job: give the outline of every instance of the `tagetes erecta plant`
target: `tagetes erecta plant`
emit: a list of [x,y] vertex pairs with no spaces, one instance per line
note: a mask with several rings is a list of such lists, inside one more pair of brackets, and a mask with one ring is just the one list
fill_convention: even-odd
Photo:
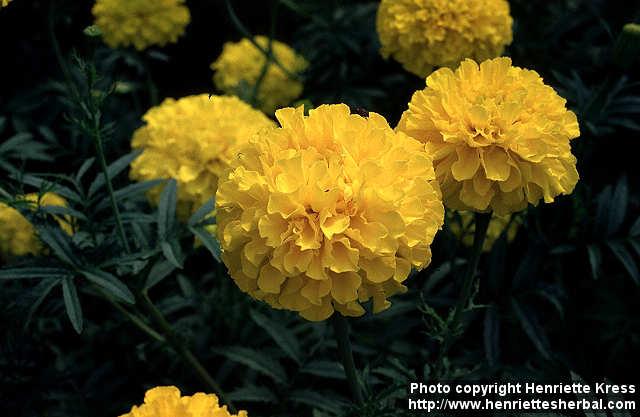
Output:
[[427,150],[434,160],[435,172],[442,190],[445,205],[451,209],[481,212],[492,211],[501,216],[524,209],[529,203],[535,205],[541,200],[547,203],[552,202],[557,195],[571,193],[579,178],[576,168],[576,159],[571,152],[570,140],[580,136],[576,115],[565,107],[566,100],[561,97],[534,71],[512,66],[510,58],[497,58],[478,64],[472,60],[465,60],[455,72],[447,68],[440,69],[427,78],[425,89],[415,93],[401,119],[397,129],[426,144]]
[[153,45],[163,46],[169,43],[175,43],[184,32],[187,25],[190,21],[190,13],[183,0],[97,0],[92,9],[96,25],[100,28],[105,43],[111,48],[133,46],[138,50],[143,50]]
[[508,2],[504,0],[382,0],[377,13],[377,29],[382,47],[381,52],[385,58],[392,57],[403,65],[405,69],[421,77],[425,77],[437,67],[455,67],[465,58],[471,58],[479,61],[500,56],[512,40],[512,20]]
[[[7,259],[16,256],[23,256],[28,254],[35,255],[41,254],[44,248],[39,238],[33,225],[16,209],[0,202],[0,258]],[[57,206],[64,207],[67,205],[65,199],[55,193],[49,192],[39,196],[36,193],[28,194],[21,198],[34,210],[39,206]],[[69,222],[65,219],[56,217],[56,219],[63,230],[69,234],[72,234],[72,228]]]
[[[497,240],[504,235],[509,243],[513,241],[522,222],[521,218],[515,215],[498,216],[494,214],[491,218],[486,233],[485,239],[482,248],[483,252],[489,252]],[[472,212],[466,211],[460,211],[455,213],[447,212],[448,225],[449,229],[460,241],[466,247],[472,247],[473,243],[475,228],[474,216]]]
[[403,283],[413,268],[423,269],[431,260],[430,244],[443,222],[444,211],[430,157],[422,144],[400,132],[394,132],[382,116],[371,112],[366,118],[352,113],[345,104],[321,106],[304,115],[302,107],[280,109],[275,113],[281,127],[261,131],[238,155],[225,178],[221,179],[216,197],[218,237],[222,247],[222,258],[239,289],[275,307],[297,311],[304,318],[315,321],[327,319],[336,310],[346,316],[360,316],[365,312],[360,303],[373,299],[373,312],[380,312],[390,305],[387,298],[406,289]]
[[242,410],[235,414],[231,414],[227,409],[226,405],[220,405],[218,397],[214,394],[197,393],[191,396],[181,396],[180,390],[173,386],[161,386],[148,390],[145,394],[144,403],[138,406],[133,406],[130,412],[122,415],[119,417],[248,417],[247,412]]
[[[132,140],[132,149],[142,149],[142,153],[131,165],[130,177],[136,181],[174,178],[178,184],[178,216],[184,220],[195,210],[216,194],[218,179],[228,167],[231,160],[235,158],[239,146],[247,142],[252,135],[262,128],[274,126],[273,122],[262,113],[235,97],[213,96],[202,94],[177,99],[166,99],[161,105],[152,108],[142,117],[146,124],[134,132]],[[157,186],[148,195],[153,204],[158,202],[162,188]]]
[[[256,97],[260,108],[271,115],[277,108],[288,105],[300,96],[303,90],[303,83],[291,76],[299,74],[307,68],[308,62],[287,45],[272,39],[272,54],[283,67],[287,69],[288,73],[273,62],[270,63],[260,82]],[[260,78],[267,60],[266,55],[246,38],[236,42],[228,42],[224,44],[222,54],[211,64],[211,68],[214,72],[213,81],[216,87],[227,94],[239,94],[239,89],[244,88],[251,90]],[[253,40],[266,51],[270,40],[264,36],[256,36]]]

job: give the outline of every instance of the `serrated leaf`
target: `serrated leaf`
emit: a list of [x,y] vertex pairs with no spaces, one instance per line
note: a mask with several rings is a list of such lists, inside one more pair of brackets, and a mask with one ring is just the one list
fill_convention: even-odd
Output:
[[602,259],[602,253],[599,247],[592,244],[587,246],[589,262],[593,279],[597,280],[599,276]]
[[72,277],[66,277],[62,280],[63,298],[67,315],[75,331],[80,334],[83,328],[83,317],[82,310],[75,285]]
[[637,285],[640,285],[640,273],[636,264],[631,255],[624,245],[623,243],[615,241],[608,241],[607,244],[613,253],[620,262]]
[[300,346],[297,340],[289,329],[270,319],[264,315],[254,310],[250,310],[251,317],[261,328],[265,330],[282,350],[292,359],[299,364],[302,362],[302,356]]
[[[132,152],[121,157],[112,163],[107,167],[107,177],[111,180],[128,167],[142,152],[141,150],[136,150]],[[103,172],[99,172],[96,176],[89,188],[88,193],[89,197],[93,196],[101,187],[105,186],[106,182],[105,176]]]
[[315,360],[310,362],[303,367],[300,372],[309,374],[320,377],[334,379],[342,380],[346,379],[345,373],[343,368],[338,363],[333,361],[319,360]]
[[249,385],[244,387],[239,388],[229,393],[227,397],[233,401],[238,401],[272,403],[277,403],[278,399],[274,393],[266,387],[262,386]]
[[485,310],[483,336],[486,359],[491,367],[497,364],[500,353],[500,322],[496,306],[491,306]]
[[235,362],[242,364],[255,371],[271,378],[278,383],[285,383],[287,377],[284,369],[279,362],[276,361],[271,357],[262,352],[253,349],[240,346],[230,346],[223,349],[216,349],[215,352]]
[[175,266],[176,268],[183,269],[183,262],[182,255],[177,244],[173,244],[165,241],[161,243],[161,249],[165,259]]
[[0,269],[0,280],[23,279],[48,278],[61,278],[71,275],[70,271],[62,268],[46,267],[15,267],[13,268],[8,268]]
[[550,352],[549,344],[546,336],[538,324],[535,316],[533,312],[529,310],[525,310],[518,302],[515,298],[511,298],[511,306],[523,329],[538,351],[545,359],[550,360],[552,356]]
[[100,287],[117,300],[131,304],[135,304],[135,298],[126,285],[113,275],[105,271],[94,269],[81,269],[80,272],[86,279]]
[[144,288],[148,290],[160,282],[172,273],[176,268],[176,266],[170,262],[165,260],[158,260],[152,267],[147,277]]
[[75,181],[79,183],[82,179],[83,177],[93,164],[95,162],[95,158],[92,157],[84,161],[82,165],[80,167],[75,177]]
[[38,237],[46,244],[59,259],[68,264],[72,265],[76,265],[76,259],[70,244],[69,238],[61,229],[48,226],[37,227]]
[[160,196],[158,207],[158,237],[159,241],[166,241],[168,234],[173,229],[175,221],[177,185],[176,181],[170,178],[167,182]]
[[189,229],[209,251],[211,253],[218,263],[222,263],[221,258],[221,249],[218,240],[208,231],[204,227],[192,226]]
[[213,212],[215,208],[215,202],[213,198],[210,198],[197,210],[191,216],[188,221],[188,226],[193,226],[203,220]]

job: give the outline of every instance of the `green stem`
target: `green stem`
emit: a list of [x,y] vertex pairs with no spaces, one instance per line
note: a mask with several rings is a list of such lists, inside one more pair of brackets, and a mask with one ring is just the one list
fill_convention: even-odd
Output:
[[337,340],[338,350],[345,372],[346,377],[352,393],[355,402],[358,406],[362,406],[364,402],[362,393],[358,379],[352,351],[351,343],[349,337],[349,330],[346,318],[340,314],[336,312],[331,320],[334,328],[335,334]]
[[149,312],[165,335],[167,340],[172,347],[193,369],[201,380],[219,397],[221,402],[225,404],[232,413],[236,413],[236,410],[232,402],[227,398],[219,385],[208,372],[197,358],[183,342],[176,335],[171,325],[166,319],[160,310],[153,304],[146,291],[142,291],[142,300]]
[[108,169],[104,152],[100,130],[99,122],[96,118],[94,121],[94,141],[98,157],[104,177],[116,223],[116,229],[119,237],[127,254],[131,253],[131,251],[126,237],[119,209],[111,181],[108,174]]
[[102,291],[100,291],[104,298],[115,308],[122,314],[126,317],[137,327],[142,331],[157,341],[162,343],[166,343],[166,339],[161,335],[144,322],[141,318],[133,314],[127,310],[114,300]]
[[491,213],[475,213],[475,228],[473,244],[471,256],[463,278],[463,285],[461,293],[454,310],[453,317],[450,322],[439,353],[437,364],[436,375],[441,376],[445,356],[455,340],[457,329],[463,313],[469,302],[474,285],[474,279],[484,243],[489,223],[491,219]]

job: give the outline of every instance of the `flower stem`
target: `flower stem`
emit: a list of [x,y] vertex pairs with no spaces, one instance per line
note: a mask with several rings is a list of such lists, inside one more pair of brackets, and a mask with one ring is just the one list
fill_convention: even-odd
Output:
[[463,313],[470,299],[474,285],[474,279],[491,217],[492,213],[475,213],[475,228],[472,252],[463,279],[463,285],[461,293],[454,310],[453,317],[450,322],[439,353],[437,364],[436,375],[441,376],[445,356],[455,340],[457,329]]
[[355,366],[351,344],[349,337],[349,330],[346,318],[340,314],[336,312],[332,318],[332,322],[337,340],[338,350],[353,397],[355,403],[359,406],[364,404],[363,396],[358,379]]
[[141,298],[147,309],[165,335],[168,342],[172,347],[183,359],[187,363],[191,366],[198,376],[219,398],[222,403],[226,404],[228,408],[232,413],[237,413],[233,404],[225,395],[220,386],[204,367],[198,359],[184,343],[179,338],[175,333],[171,325],[166,319],[160,310],[153,304],[146,291],[143,291]]

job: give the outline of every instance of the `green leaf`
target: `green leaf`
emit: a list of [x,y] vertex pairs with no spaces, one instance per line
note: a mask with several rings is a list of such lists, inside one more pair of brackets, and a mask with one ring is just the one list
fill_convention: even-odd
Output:
[[290,330],[260,313],[254,310],[250,310],[251,318],[263,329],[267,332],[281,349],[292,359],[298,364],[302,363],[302,356],[300,346],[297,340]]
[[600,237],[606,237],[607,233],[609,214],[609,205],[611,201],[613,192],[612,188],[609,184],[603,190],[597,197],[597,208],[596,215],[594,223],[595,236]]
[[83,328],[83,316],[81,307],[76,288],[72,277],[65,277],[62,281],[63,297],[67,315],[75,331],[80,334]]
[[131,304],[135,304],[135,298],[126,285],[113,275],[105,271],[94,269],[81,269],[80,272],[86,279],[100,287],[117,300]]
[[324,360],[316,360],[310,362],[303,367],[300,372],[320,377],[332,379],[342,380],[346,379],[344,368],[339,364],[337,362]]
[[640,216],[634,223],[631,228],[629,232],[629,236],[636,237],[636,236],[640,236]]
[[[585,410],[584,413],[586,417],[607,417],[607,413],[603,411],[593,411]],[[589,394],[576,394],[576,398],[579,400],[584,400],[591,401],[596,399],[593,392]],[[580,375],[572,371],[570,371],[571,378],[573,382],[582,383],[580,384],[585,384],[585,382]]]
[[158,260],[152,267],[147,277],[144,288],[146,290],[148,290],[160,282],[172,273],[176,268],[174,264],[168,261],[164,260]]
[[46,267],[15,267],[13,268],[8,268],[0,269],[0,280],[24,279],[47,278],[60,279],[72,275],[71,271],[62,268]]
[[233,391],[228,394],[228,398],[233,401],[238,401],[272,403],[277,403],[278,399],[274,393],[266,387],[262,386],[249,385],[237,389]]
[[55,287],[61,283],[61,279],[55,278],[46,278],[38,283],[38,285],[31,291],[35,294],[38,294],[37,298],[32,305],[31,305],[27,314],[23,328],[26,329],[31,321],[33,316],[37,310],[44,301],[49,294],[53,289]]
[[158,238],[161,242],[166,240],[168,235],[173,229],[175,221],[176,203],[177,184],[174,179],[170,179],[165,186],[161,194],[158,206]]
[[37,228],[37,231],[40,238],[52,251],[61,261],[74,266],[77,264],[76,259],[70,244],[69,238],[61,229],[48,226],[42,226]]
[[608,205],[608,213],[607,236],[612,236],[618,232],[625,218],[628,204],[628,186],[626,176],[623,176],[618,182],[613,193],[612,198]]
[[276,382],[281,383],[285,383],[287,378],[285,371],[279,362],[275,361],[272,357],[260,351],[245,347],[239,346],[230,346],[223,349],[214,349],[215,352],[235,362],[242,364],[255,371],[271,378]]
[[75,182],[80,183],[83,177],[90,168],[95,161],[95,158],[92,157],[84,161],[80,168],[79,169],[75,177]]
[[[111,180],[128,167],[142,152],[142,150],[136,150],[132,152],[121,157],[112,163],[107,167],[107,177]],[[104,173],[100,171],[96,176],[89,188],[88,194],[90,198],[102,187],[106,184]]]
[[91,25],[87,27],[83,30],[84,34],[89,37],[98,37],[102,35],[102,31],[100,29],[97,25]]
[[76,210],[72,209],[68,207],[46,205],[48,206],[42,206],[38,209],[41,211],[52,215],[63,216],[69,216],[78,219],[86,221],[88,220],[86,216],[82,213]]
[[220,246],[218,241],[206,228],[202,227],[195,226],[191,226],[189,229],[209,251],[211,253],[218,263],[222,263],[221,258],[221,251]]
[[[144,194],[149,190],[161,184],[164,180],[161,180],[151,180],[130,184],[122,188],[115,191],[114,194],[115,199],[120,203],[124,200],[131,198],[144,198]],[[95,207],[95,211],[100,211],[111,207],[109,197],[107,196],[100,200],[100,201]]]
[[518,302],[515,298],[511,298],[511,306],[523,329],[538,351],[546,360],[551,360],[552,355],[550,352],[549,344],[545,334],[538,324],[535,316],[533,312],[529,310],[525,310]]
[[171,244],[174,242],[169,242],[164,241],[161,244],[162,253],[169,262],[177,268],[182,269],[183,267],[183,258],[181,253],[177,244]]
[[637,285],[640,285],[640,273],[636,264],[631,255],[624,245],[623,243],[615,241],[608,241],[607,244],[613,253],[623,266]]
[[484,339],[485,355],[490,366],[494,366],[498,361],[500,353],[500,322],[496,306],[493,305],[485,310],[484,326],[483,339]]
[[593,279],[597,280],[599,276],[602,259],[602,253],[599,247],[595,245],[591,244],[587,246],[588,255]]
[[194,212],[192,216],[189,218],[188,223],[189,226],[193,226],[203,220],[213,212],[215,208],[215,202],[213,198],[211,198],[203,205]]
[[314,408],[329,412],[338,415],[342,415],[343,411],[349,408],[349,403],[348,403],[341,399],[337,398],[329,393],[322,393],[314,390],[304,389],[293,391],[289,396],[289,400],[301,404]]

